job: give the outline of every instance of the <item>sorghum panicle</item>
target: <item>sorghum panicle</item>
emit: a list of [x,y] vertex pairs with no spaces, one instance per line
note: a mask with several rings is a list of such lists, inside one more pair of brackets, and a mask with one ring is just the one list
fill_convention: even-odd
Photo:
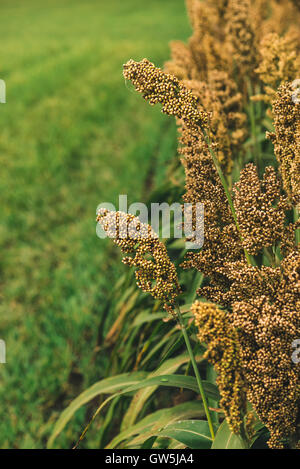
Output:
[[224,412],[229,425],[231,429],[234,433],[239,433],[243,422],[243,416],[246,411],[246,404],[245,385],[240,364],[239,355],[239,347],[237,337],[237,333],[234,328],[230,325],[227,312],[219,308],[214,304],[197,301],[192,305],[191,310],[195,319],[195,324],[198,329],[198,337],[200,342],[207,344],[207,349],[203,357],[213,364],[218,374],[217,383],[221,396],[220,405]]
[[114,243],[121,248],[122,252],[130,254],[134,254],[134,256],[127,256],[123,258],[123,263],[136,268],[135,273],[137,284],[143,291],[151,294],[154,298],[159,300],[164,303],[164,307],[168,312],[172,312],[175,300],[181,291],[175,267],[173,263],[169,259],[165,245],[160,241],[150,225],[141,222],[138,218],[133,215],[122,212],[116,212],[105,209],[100,209],[98,213],[97,220],[109,237],[113,238]]
[[291,33],[280,36],[276,33],[269,33],[262,39],[259,51],[261,58],[259,66],[255,71],[259,76],[260,80],[265,84],[265,94],[254,97],[255,100],[262,99],[271,104],[276,95],[277,88],[285,81],[293,81],[297,76],[300,64],[293,35]]
[[241,364],[247,385],[247,396],[263,423],[265,423],[270,432],[270,438],[268,442],[269,448],[284,448],[283,438],[291,438],[300,442],[300,436],[296,429],[299,424],[300,386],[300,363],[294,363],[292,359],[293,347],[293,341],[299,338],[300,322],[300,252],[296,250],[282,261],[281,269],[275,269],[269,279],[269,283],[263,291],[255,287],[255,281],[253,277],[252,297],[233,303],[233,325],[236,329],[240,346],[240,352]]
[[276,94],[276,98],[273,102],[272,108],[274,119],[275,132],[267,132],[267,136],[273,142],[275,155],[279,164],[279,167],[283,181],[284,188],[291,201],[295,205],[300,202],[300,116],[300,104],[293,101],[292,96],[295,91],[291,83],[284,83],[279,88]]
[[123,73],[124,77],[132,82],[138,92],[142,93],[143,97],[152,105],[159,103],[162,104],[162,112],[169,115],[173,115],[182,120],[189,127],[199,126],[205,128],[208,124],[208,114],[203,110],[199,108],[197,100],[193,95],[191,91],[181,84],[177,78],[164,72],[146,59],[141,60],[143,61],[137,62],[130,60],[124,65]]
[[257,169],[254,164],[250,163],[241,171],[239,182],[234,185],[234,203],[240,229],[243,240],[243,245],[250,254],[254,255],[258,253],[265,247],[269,247],[285,238],[286,234],[286,211],[290,208],[286,196],[281,195],[281,183],[277,178],[274,168],[270,166],[266,168],[262,181],[259,180]]

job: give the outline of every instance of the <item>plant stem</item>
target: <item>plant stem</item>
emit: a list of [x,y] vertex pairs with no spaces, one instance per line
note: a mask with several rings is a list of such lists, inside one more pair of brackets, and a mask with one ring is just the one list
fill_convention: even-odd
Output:
[[[298,205],[296,208],[295,206],[293,210],[294,214],[294,223],[296,223],[298,221],[299,217],[299,210]],[[298,228],[296,228],[295,233],[296,243],[299,244],[300,242],[300,229]]]
[[197,291],[201,286],[203,282],[204,278],[204,276],[202,273],[198,272],[196,272],[194,281],[193,283],[191,295],[189,299],[189,302],[193,303],[195,300],[197,295]]
[[201,377],[196,362],[191,345],[190,340],[185,327],[182,317],[180,309],[178,303],[176,306],[177,313],[177,317],[186,345],[190,358],[194,371],[199,390],[202,399],[205,412],[207,418],[208,424],[212,439],[214,440],[215,436],[213,425],[208,405],[208,402],[204,390]]
[[[209,364],[206,371],[206,379],[210,382],[214,384],[216,384],[217,373],[213,365]],[[208,398],[208,403],[211,409],[212,408],[217,408],[218,406],[218,401],[215,400],[211,398]],[[212,417],[212,419],[213,423],[219,425],[219,417],[217,412],[213,412]]]
[[255,109],[253,101],[251,99],[252,94],[253,96],[252,89],[252,88],[250,80],[247,81],[249,99],[250,101],[249,105],[249,109],[251,128],[251,134],[254,141],[254,159],[258,170],[259,170],[260,150],[260,146],[257,139],[256,124]]

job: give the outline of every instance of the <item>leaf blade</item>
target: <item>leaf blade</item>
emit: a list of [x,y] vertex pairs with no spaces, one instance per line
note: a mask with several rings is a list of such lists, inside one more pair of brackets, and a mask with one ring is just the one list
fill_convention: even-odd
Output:
[[159,433],[159,436],[163,436],[174,439],[183,444],[191,449],[209,449],[212,444],[212,440],[209,429],[208,422],[203,420],[186,420],[180,421],[174,424],[168,425]]
[[77,410],[100,394],[112,394],[118,389],[132,385],[145,378],[147,374],[144,372],[136,372],[134,373],[128,373],[119,375],[99,381],[83,392],[76,398],[69,405],[61,414],[55,424],[51,435],[48,440],[47,447],[51,448],[55,439],[61,432]]
[[230,430],[225,419],[220,426],[212,445],[212,449],[245,449],[248,448],[240,436],[235,434]]

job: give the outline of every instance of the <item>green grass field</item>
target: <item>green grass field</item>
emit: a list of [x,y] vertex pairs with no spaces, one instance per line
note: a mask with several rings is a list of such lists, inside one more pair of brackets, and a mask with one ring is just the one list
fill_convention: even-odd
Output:
[[[1,247],[0,282],[0,338],[6,341],[8,363],[0,365],[0,448],[39,448],[44,446],[55,420],[61,411],[80,391],[101,377],[109,357],[103,356],[95,362],[94,355],[98,332],[105,309],[105,299],[122,266],[115,262],[116,251],[95,235],[95,211],[98,204],[105,201],[116,203],[118,194],[128,194],[129,202],[144,200],[151,187],[163,179],[165,163],[176,152],[175,124],[156,109],[149,112],[148,105],[123,81],[122,64],[132,57],[138,60],[146,56],[160,66],[169,57],[168,42],[173,39],[185,39],[190,33],[183,0],[45,0],[1,0],[1,45],[0,78],[5,80],[7,88],[7,104],[0,104],[1,217],[0,236]],[[57,441],[57,447],[69,447],[82,425],[84,414],[80,412]],[[97,448],[97,429],[96,425],[86,444]]]

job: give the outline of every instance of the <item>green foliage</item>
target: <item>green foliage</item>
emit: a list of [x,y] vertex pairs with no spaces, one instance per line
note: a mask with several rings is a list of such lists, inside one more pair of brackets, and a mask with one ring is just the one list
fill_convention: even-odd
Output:
[[245,443],[240,436],[234,434],[229,428],[225,419],[220,426],[212,445],[212,449],[247,449]]
[[[117,203],[117,194],[128,193],[129,203],[139,200],[150,202],[179,202],[183,188],[183,170],[173,158],[177,146],[175,124],[130,93],[130,85],[122,81],[122,64],[130,57],[141,58],[146,56],[161,66],[169,55],[167,42],[171,39],[187,39],[189,28],[183,0],[151,0],[145,3],[135,0],[107,2],[72,0],[44,2],[12,0],[3,2],[1,36],[4,43],[0,75],[7,83],[7,104],[0,107],[1,213],[0,240],[2,249],[1,270],[0,338],[6,339],[8,364],[1,367],[0,404],[0,447],[33,448],[45,447],[66,448],[74,445],[84,429],[89,429],[79,445],[84,448],[166,448],[245,448],[245,441],[231,433],[220,409],[215,374],[202,358],[205,347],[198,342],[190,311],[197,290],[205,281],[202,275],[187,271],[179,280],[185,291],[181,297],[183,318],[199,368],[217,432],[213,445],[189,357],[186,353],[182,334],[175,321],[166,321],[159,304],[137,289],[133,273],[117,263],[117,253],[111,244],[96,237],[94,219],[96,206],[103,201]],[[168,252],[177,265],[182,261],[185,251],[184,240],[167,241]],[[265,436],[262,430],[253,444],[260,445]],[[254,144],[250,137],[245,147],[250,149]]]
[[109,394],[114,393],[118,389],[122,389],[135,384],[144,379],[146,374],[142,372],[132,373],[124,374],[105,379],[93,385],[82,393],[63,411],[55,425],[51,436],[48,442],[48,448],[51,448],[55,439],[78,409],[96,397],[101,394]]
[[169,408],[162,409],[148,415],[136,424],[117,435],[107,446],[109,449],[118,447],[123,440],[128,440],[128,444],[123,444],[123,447],[138,447],[150,438],[154,436],[165,436],[170,437],[171,431],[169,435],[163,433],[171,422],[177,422],[189,418],[203,416],[204,412],[202,406],[199,402],[189,402]]
[[[180,37],[184,39],[190,34],[182,0],[151,0],[145,3],[135,0],[104,2],[94,0],[36,1],[6,0],[1,3],[1,59],[0,78],[7,82],[7,103],[0,106],[1,137],[0,142],[1,175],[0,184],[1,301],[0,308],[0,338],[7,342],[7,365],[0,365],[0,448],[43,448],[59,415],[81,391],[103,378],[132,370],[138,345],[140,328],[125,328],[126,336],[119,337],[119,327],[100,351],[100,345],[120,311],[117,302],[123,305],[124,322],[138,317],[137,308],[145,301],[140,294],[136,300],[130,275],[122,280],[129,288],[127,297],[122,299],[110,286],[126,271],[115,259],[116,254],[111,245],[96,238],[94,221],[96,206],[103,201],[117,202],[117,194],[128,193],[129,203],[145,197],[157,183],[164,180],[166,162],[172,158],[176,150],[175,123],[168,120],[156,108],[152,112],[130,93],[122,77],[122,65],[130,56],[141,57],[148,56],[161,65],[168,57],[168,40]],[[94,409],[93,403],[79,411],[59,440],[59,447],[70,447]],[[91,430],[84,446],[97,447],[101,442],[102,429],[110,426],[104,416]],[[158,336],[148,334],[148,355],[152,345],[168,327],[154,320],[148,328],[155,326]],[[144,367],[149,371],[159,361],[157,349]],[[115,340],[122,349],[122,355],[111,348]],[[144,312],[151,311],[146,300]],[[160,348],[165,351],[167,343]]]
[[165,436],[176,440],[184,444],[189,448],[194,449],[211,449],[212,441],[207,421],[197,420],[186,420],[184,421],[180,421],[173,424],[169,424],[157,435],[162,437]]

